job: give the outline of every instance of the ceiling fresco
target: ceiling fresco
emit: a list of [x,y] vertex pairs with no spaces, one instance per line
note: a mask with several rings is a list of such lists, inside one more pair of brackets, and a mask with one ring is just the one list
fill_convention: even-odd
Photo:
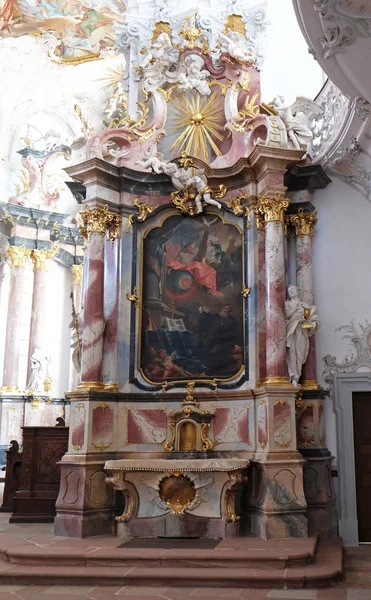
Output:
[[26,35],[41,37],[45,41],[50,57],[57,62],[76,64],[102,57],[113,48],[115,41],[113,23],[123,23],[125,11],[125,4],[120,0],[57,0],[0,0],[0,38],[18,37]]

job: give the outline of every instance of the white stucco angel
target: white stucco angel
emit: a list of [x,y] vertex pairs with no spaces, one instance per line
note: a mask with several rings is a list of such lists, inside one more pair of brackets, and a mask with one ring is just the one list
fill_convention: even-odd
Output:
[[39,348],[35,348],[30,360],[30,371],[31,369],[29,380],[25,389],[25,391],[30,393],[37,392],[43,390],[43,381],[45,373],[45,358]]
[[195,89],[202,95],[210,95],[211,91],[206,80],[210,77],[210,73],[206,69],[202,69],[204,61],[199,55],[190,55],[185,58],[184,63],[186,70],[185,72],[179,74],[178,80],[179,82],[179,90]]
[[[207,185],[207,181],[203,170],[198,170],[196,175],[192,175],[192,171],[188,169],[179,169],[179,170],[172,179],[174,186],[178,189],[190,189],[194,188],[197,192],[195,199],[196,209],[196,214],[199,214],[203,212],[203,207],[202,202],[209,205],[213,205],[220,209],[221,205],[218,201],[213,198],[213,189]],[[181,187],[178,186],[180,182]]]
[[307,359],[309,350],[309,337],[313,335],[319,328],[320,324],[319,319],[316,313],[316,307],[313,305],[308,305],[300,300],[298,287],[291,284],[288,288],[288,299],[285,304],[286,312],[286,334],[287,362],[290,381],[297,387],[302,372],[302,368]]
[[271,105],[277,112],[286,127],[288,137],[296,149],[306,151],[313,137],[313,133],[307,124],[297,115],[303,114],[308,117],[319,116],[322,114],[322,109],[316,103],[309,99],[304,97],[297,97],[294,103],[290,105],[286,104],[283,96],[279,96],[275,97]]
[[164,162],[163,158],[164,158],[162,153],[157,152],[156,145],[149,148],[143,155],[142,159],[136,163],[141,166],[145,169],[151,169],[155,174],[165,173],[164,169],[168,163]]
[[233,58],[238,62],[252,64],[254,58],[252,54],[247,49],[244,45],[246,44],[246,41],[242,35],[237,32],[229,32],[228,35],[221,33],[219,35],[219,42],[221,47],[223,51],[227,52]]
[[168,52],[172,49],[172,44],[171,40],[169,36],[166,32],[162,32],[152,44],[140,65],[141,68],[144,69],[158,60],[169,62]]

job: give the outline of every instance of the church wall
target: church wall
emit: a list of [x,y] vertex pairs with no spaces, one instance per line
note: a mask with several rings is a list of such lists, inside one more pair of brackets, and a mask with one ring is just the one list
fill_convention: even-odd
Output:
[[[323,357],[328,354],[334,355],[341,363],[352,348],[343,337],[344,333],[335,331],[337,327],[350,324],[352,320],[363,325],[366,320],[371,321],[371,283],[369,261],[371,253],[371,238],[370,234],[371,204],[352,187],[334,178],[332,183],[325,189],[317,191],[312,198],[318,214],[318,219],[314,240],[314,257],[315,300],[322,327],[316,335],[317,355],[317,371],[319,383],[325,387],[323,372],[325,365]],[[333,455],[337,456],[335,421],[332,403],[329,398],[325,403],[326,415],[327,445]]]

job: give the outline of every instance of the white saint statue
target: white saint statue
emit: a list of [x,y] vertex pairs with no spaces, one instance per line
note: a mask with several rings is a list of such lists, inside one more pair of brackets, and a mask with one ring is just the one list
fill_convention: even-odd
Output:
[[301,113],[309,118],[321,116],[323,112],[321,108],[316,103],[309,99],[304,97],[297,97],[294,103],[290,105],[286,104],[283,96],[278,95],[273,101],[271,105],[277,112],[286,127],[288,137],[296,149],[301,150],[307,150],[308,146],[313,138],[313,134],[309,126],[304,121],[297,115]]
[[40,348],[35,348],[30,361],[30,367],[31,371],[29,380],[27,385],[25,389],[26,392],[37,392],[43,390],[44,370],[44,365],[45,357],[43,357]]
[[308,356],[309,348],[309,337],[313,335],[318,329],[320,325],[319,319],[316,313],[316,307],[308,305],[300,300],[298,288],[294,285],[288,286],[288,293],[289,299],[285,302],[286,312],[286,332],[287,362],[290,381],[297,387],[302,372],[302,368]]

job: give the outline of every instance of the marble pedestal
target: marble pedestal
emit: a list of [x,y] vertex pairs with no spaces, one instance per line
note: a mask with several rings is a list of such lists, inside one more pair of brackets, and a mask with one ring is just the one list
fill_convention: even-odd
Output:
[[59,493],[56,503],[57,514],[54,523],[54,530],[56,535],[81,538],[99,535],[110,534],[114,532],[114,518],[113,495],[112,490],[105,484],[106,474],[103,469],[105,461],[110,456],[102,454],[98,458],[96,454],[83,456],[83,460],[78,457],[67,454],[59,464],[61,471],[61,481]]
[[107,461],[104,468],[110,475],[106,481],[116,489],[123,492],[125,499],[125,512],[116,518],[118,525],[118,536],[124,539],[135,537],[143,538],[154,537],[191,537],[214,538],[239,537],[239,502],[242,489],[247,481],[247,469],[249,462],[246,458],[229,458],[157,459],[144,458]]
[[305,461],[303,468],[304,491],[307,503],[307,507],[308,529],[309,535],[319,535],[321,539],[325,539],[337,536],[338,523],[337,519],[336,500],[332,482],[332,462],[334,458],[327,449],[321,450],[308,449],[300,451]]
[[251,462],[249,510],[249,527],[251,532],[264,540],[286,538],[304,538],[308,536],[308,522],[306,514],[306,502],[303,490],[303,465],[304,461],[298,452],[289,453],[273,453],[262,456],[256,455],[256,459]]

